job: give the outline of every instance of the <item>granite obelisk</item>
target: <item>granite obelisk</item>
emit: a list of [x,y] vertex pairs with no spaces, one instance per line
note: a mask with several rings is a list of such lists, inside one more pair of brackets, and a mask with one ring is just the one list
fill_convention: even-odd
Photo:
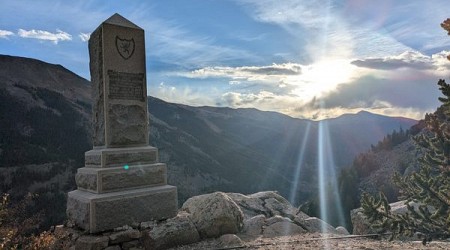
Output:
[[67,213],[68,219],[78,226],[92,233],[110,230],[121,226],[153,220],[161,220],[175,216],[177,211],[177,192],[176,187],[167,185],[167,174],[166,165],[158,162],[158,150],[149,145],[146,79],[145,49],[144,30],[118,14],[114,14],[100,25],[91,35],[89,42],[90,68],[92,86],[93,108],[93,149],[85,153],[85,167],[78,169],[76,176],[77,190],[68,193]]

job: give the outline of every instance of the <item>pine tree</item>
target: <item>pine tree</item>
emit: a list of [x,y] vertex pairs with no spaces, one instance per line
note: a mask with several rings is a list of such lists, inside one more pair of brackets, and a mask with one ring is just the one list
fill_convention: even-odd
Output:
[[[381,229],[381,232],[386,231],[391,231],[393,237],[400,234],[410,236],[414,233],[418,232],[424,235],[424,244],[433,238],[450,237],[450,85],[443,80],[439,80],[438,84],[444,96],[438,99],[444,104],[433,114],[427,114],[425,120],[427,127],[426,131],[418,135],[415,139],[416,145],[423,150],[424,153],[420,160],[421,166],[419,170],[411,175],[402,177],[399,173],[395,174],[393,181],[401,190],[402,199],[406,199],[406,203],[409,213],[403,214],[404,215],[391,213],[389,204],[385,196],[381,192],[379,198],[372,197],[367,194],[363,194],[361,204],[365,214],[371,223],[375,223],[374,227]],[[419,206],[415,209],[411,204],[412,200]]]

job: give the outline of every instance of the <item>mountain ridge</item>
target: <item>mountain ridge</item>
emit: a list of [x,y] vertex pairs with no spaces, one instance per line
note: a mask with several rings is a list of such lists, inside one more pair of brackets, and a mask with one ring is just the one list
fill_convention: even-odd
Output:
[[[169,103],[154,97],[148,97],[150,124],[150,144],[158,148],[160,153],[160,161],[168,164],[168,182],[178,187],[180,204],[189,197],[212,191],[251,193],[263,190],[276,190],[286,197],[294,197],[290,201],[297,205],[315,193],[317,189],[317,174],[318,122],[294,118],[280,113],[250,109],[238,109],[214,107],[193,107],[186,105]],[[58,66],[41,62],[38,68],[33,66],[38,60],[30,61],[20,57],[20,63],[7,64],[4,56],[0,56],[0,168],[0,191],[22,196],[29,191],[41,193],[42,204],[35,209],[46,209],[45,205],[52,201],[55,206],[48,214],[59,213],[53,220],[58,221],[64,218],[65,203],[64,198],[67,192],[75,188],[74,177],[76,170],[84,165],[84,152],[91,149],[91,114],[90,85],[88,81]],[[335,168],[348,167],[356,154],[369,149],[371,144],[378,142],[387,133],[399,128],[399,124],[407,128],[416,122],[412,120],[400,120],[388,117],[382,122],[364,122],[355,127],[355,121],[346,121],[345,117],[327,121],[335,162]],[[304,160],[299,157],[304,137],[308,146],[303,150]],[[300,172],[296,177],[293,172]]]

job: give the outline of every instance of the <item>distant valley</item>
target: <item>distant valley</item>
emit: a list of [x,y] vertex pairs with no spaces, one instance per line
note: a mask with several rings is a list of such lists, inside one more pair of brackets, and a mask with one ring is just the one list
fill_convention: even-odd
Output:
[[[307,200],[317,190],[317,174],[319,126],[326,126],[332,151],[330,155],[334,160],[334,167],[338,169],[350,166],[355,156],[366,151],[394,129],[407,129],[418,121],[405,118],[394,118],[363,112],[318,122],[293,118],[282,114],[251,109],[237,109],[213,107],[194,107],[166,102],[149,96],[148,105],[150,116],[150,144],[160,149],[160,161],[168,164],[169,183],[177,186],[180,202],[194,195],[217,190],[250,193],[265,190],[275,190],[285,197],[294,195],[295,205]],[[37,207],[53,206],[52,210],[56,215],[49,223],[60,223],[64,216],[66,192],[75,188],[74,177],[76,169],[84,166],[84,152],[91,149],[91,115],[90,83],[59,65],[54,65],[32,59],[0,55],[0,192],[7,192],[19,198],[28,192],[39,193],[43,197]],[[291,191],[296,181],[294,172],[301,167],[297,189]],[[301,155],[302,144],[307,145]]]

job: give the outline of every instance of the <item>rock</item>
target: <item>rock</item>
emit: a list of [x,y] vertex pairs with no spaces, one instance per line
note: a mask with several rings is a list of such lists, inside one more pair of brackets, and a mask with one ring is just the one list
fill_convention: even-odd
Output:
[[291,222],[283,221],[279,222],[277,222],[265,228],[263,234],[264,237],[269,237],[285,236],[299,234],[307,232],[306,230],[299,226]]
[[118,245],[112,245],[114,246],[109,246],[103,250],[122,250],[122,248]]
[[297,217],[302,220],[304,220],[308,218],[310,218],[310,216],[303,212],[299,210],[298,211],[296,215],[296,217]]
[[[376,233],[375,229],[371,228],[371,224],[368,221],[367,217],[363,213],[363,208],[358,208],[351,211],[351,219],[353,227],[353,234],[358,235]],[[391,208],[391,213],[396,214],[404,214],[408,212],[407,204],[406,206],[405,202],[407,201],[400,201],[393,203],[389,204]],[[413,207],[417,211],[418,211],[420,204],[415,202],[410,202],[409,205]],[[426,208],[428,208],[431,213],[435,212],[434,208],[430,206]]]
[[156,226],[157,223],[154,221],[149,221],[147,222],[141,222],[139,227],[141,230],[145,229],[149,229],[150,227],[150,229]]
[[288,218],[277,215],[276,216],[269,218],[266,220],[266,225],[268,225],[268,226],[278,222],[287,222],[292,223],[292,220]]
[[261,234],[262,232],[262,227],[264,226],[265,222],[266,219],[264,215],[258,215],[251,218],[244,220],[244,224],[243,228],[242,233],[248,236],[257,236]]
[[127,229],[129,230],[112,233],[109,237],[111,244],[116,244],[130,241],[134,239],[139,239],[141,236],[141,234],[139,230],[133,229]]
[[235,193],[228,193],[229,197],[231,197],[244,213],[245,219],[248,219],[261,214],[265,215],[267,217],[272,217],[275,215],[279,215],[285,217],[294,218],[298,212],[298,209],[294,207],[284,198],[277,193],[273,191],[266,191],[264,192],[260,192],[246,196],[241,194]]
[[316,217],[311,217],[304,220],[300,221],[295,221],[298,222],[306,228],[308,232],[314,233],[315,232],[328,233],[332,233],[337,234],[337,232],[335,228],[324,221]]
[[256,198],[250,197],[242,194],[236,193],[227,193],[227,194],[241,209],[244,214],[244,219],[248,219],[261,214],[269,217],[271,216],[263,204],[264,204],[263,200]]
[[[266,199],[265,202],[265,207],[270,211],[272,215],[279,215],[285,217],[289,217],[293,218],[297,214],[298,210],[299,209],[295,208],[286,200],[282,197],[280,195],[278,199],[272,198]],[[279,198],[281,197],[282,199]]]
[[243,241],[236,235],[234,234],[224,234],[226,235],[222,235],[219,239],[219,244],[218,244],[220,248],[221,248],[240,247],[244,245]]
[[338,234],[345,235],[350,235],[350,234],[346,228],[342,226],[337,226],[339,227],[335,227],[337,228],[335,229]]
[[137,240],[132,240],[134,241],[124,242],[122,245],[122,249],[124,250],[128,250],[139,246],[140,244],[141,243]]
[[277,193],[273,191],[268,191],[264,192],[259,192],[251,195],[248,197],[254,198],[258,198],[264,201],[264,207],[267,209],[271,216],[278,215],[280,215],[284,217],[295,217],[295,216],[298,211],[298,209],[292,206],[285,198],[281,196]]
[[221,192],[217,192],[215,193],[202,195],[193,197],[189,199],[183,204],[182,209],[192,215],[191,219],[202,238],[217,237],[226,234],[238,233],[242,227],[243,223],[243,213],[237,204],[227,195]]
[[144,233],[142,237],[143,243],[145,249],[164,249],[180,245],[189,244],[194,243],[200,241],[200,237],[194,224],[190,219],[191,215],[185,212],[181,212],[175,217],[167,220],[161,223],[156,225],[153,229]]
[[75,250],[101,250],[107,247],[108,247],[109,238],[106,236],[82,236],[77,239],[77,240],[75,244]]
[[350,214],[353,227],[353,234],[356,235],[360,235],[376,233],[376,231],[375,230],[371,228],[371,224],[368,221],[367,217],[363,214],[363,210],[362,208],[358,208],[358,209],[351,210]]

